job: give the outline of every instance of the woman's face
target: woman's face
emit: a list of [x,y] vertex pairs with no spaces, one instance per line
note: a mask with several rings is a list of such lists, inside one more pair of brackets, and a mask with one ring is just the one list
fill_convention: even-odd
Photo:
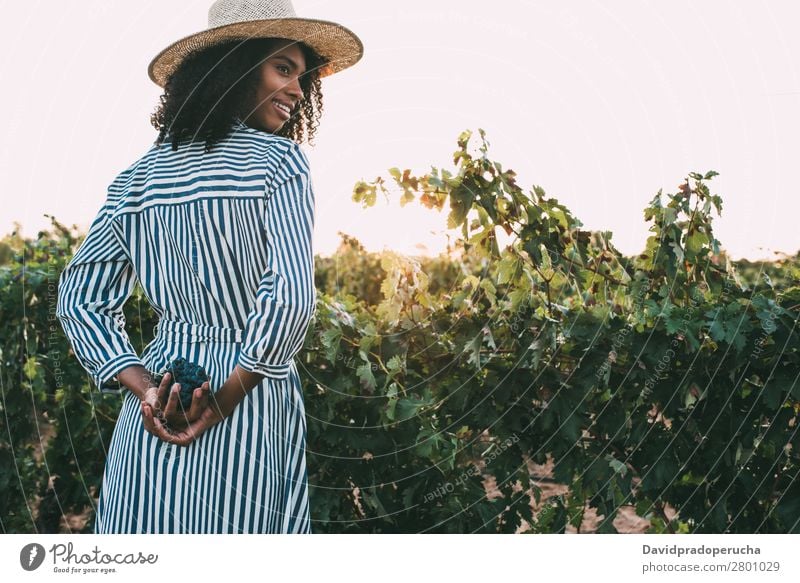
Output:
[[303,95],[299,79],[305,72],[306,65],[302,51],[295,41],[282,41],[272,49],[260,67],[258,75],[259,81],[256,91],[255,102],[245,110],[247,117],[243,120],[248,126],[271,133],[278,131],[295,111]]

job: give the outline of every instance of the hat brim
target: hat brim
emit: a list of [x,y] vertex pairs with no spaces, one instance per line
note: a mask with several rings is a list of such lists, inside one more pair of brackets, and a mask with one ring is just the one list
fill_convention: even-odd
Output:
[[223,41],[259,38],[285,38],[305,43],[328,61],[327,65],[320,69],[320,77],[326,77],[350,67],[360,60],[363,55],[363,43],[352,31],[334,22],[302,18],[281,18],[249,21],[230,24],[208,29],[185,37],[173,43],[159,53],[148,66],[148,74],[152,81],[163,88],[169,78],[177,69],[182,61],[192,52],[218,44]]

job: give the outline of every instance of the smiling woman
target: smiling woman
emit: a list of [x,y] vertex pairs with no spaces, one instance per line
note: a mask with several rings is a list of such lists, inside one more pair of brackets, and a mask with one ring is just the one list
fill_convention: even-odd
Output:
[[160,105],[151,118],[151,124],[160,131],[156,143],[171,142],[173,151],[181,144],[204,139],[207,151],[228,134],[232,125],[241,120],[251,127],[300,142],[306,138],[311,145],[323,109],[320,69],[328,62],[306,44],[282,38],[257,38],[224,42],[193,53],[186,58],[165,85]]
[[[60,276],[57,314],[78,358],[101,391],[125,395],[108,450],[95,523],[95,533],[310,533],[311,525],[305,455],[306,425],[303,392],[295,360],[316,312],[313,240],[315,197],[308,160],[299,143],[307,131],[310,141],[321,112],[320,79],[353,65],[364,50],[358,37],[337,23],[297,17],[289,0],[218,0],[209,9],[209,28],[172,43],[150,63],[149,77],[165,90],[152,122],[160,132],[155,144],[116,178],[83,243]],[[159,316],[156,338],[138,355],[124,329],[123,307],[137,283]],[[165,374],[179,358],[209,373],[202,387],[185,387],[194,393],[189,411],[175,419],[181,386]],[[164,374],[158,387],[153,380]]]
[[275,134],[290,119],[293,112],[306,93],[300,82],[301,76],[306,74],[305,56],[298,44],[291,41],[276,43],[272,49],[270,55],[257,70],[259,74],[259,81],[255,95],[255,99],[244,106],[251,112],[243,119],[247,125]]

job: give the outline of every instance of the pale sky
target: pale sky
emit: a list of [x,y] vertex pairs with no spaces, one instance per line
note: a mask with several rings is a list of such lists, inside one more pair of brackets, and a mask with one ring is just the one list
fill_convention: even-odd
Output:
[[[721,173],[709,185],[724,201],[722,218],[715,222],[717,238],[734,257],[771,258],[773,251],[796,252],[800,246],[798,188],[795,167],[800,156],[800,4],[794,1],[504,1],[493,4],[473,0],[370,2],[351,0],[293,0],[298,16],[336,21],[356,32],[365,44],[365,57],[351,69],[323,80],[325,109],[314,147],[304,146],[311,162],[317,203],[315,253],[329,255],[338,243],[337,230],[358,237],[368,249],[435,254],[444,247],[445,214],[393,201],[365,211],[350,200],[354,182],[388,175],[393,165],[422,174],[432,166],[450,168],[460,131],[486,129],[492,158],[517,171],[519,184],[527,191],[536,183],[569,207],[588,229],[612,230],[616,246],[628,255],[641,252],[648,234],[641,210],[660,188],[673,193],[689,171]],[[29,238],[50,223],[42,214],[52,214],[65,223],[87,227],[101,206],[113,178],[149,149],[157,134],[148,121],[161,91],[146,75],[147,63],[172,41],[205,28],[210,0],[93,0],[0,2],[0,108],[6,119],[0,136],[1,236],[18,220]]]

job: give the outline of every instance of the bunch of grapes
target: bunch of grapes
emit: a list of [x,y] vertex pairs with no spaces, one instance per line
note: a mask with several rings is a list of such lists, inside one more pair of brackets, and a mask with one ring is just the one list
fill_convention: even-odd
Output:
[[[180,383],[180,388],[179,399],[184,410],[188,412],[191,406],[193,391],[210,379],[203,367],[193,362],[189,362],[183,358],[177,358],[169,365],[165,371],[154,375],[154,380],[158,386],[167,372],[171,373],[171,382],[167,396],[167,400],[175,383]],[[166,406],[166,402],[162,405]]]

